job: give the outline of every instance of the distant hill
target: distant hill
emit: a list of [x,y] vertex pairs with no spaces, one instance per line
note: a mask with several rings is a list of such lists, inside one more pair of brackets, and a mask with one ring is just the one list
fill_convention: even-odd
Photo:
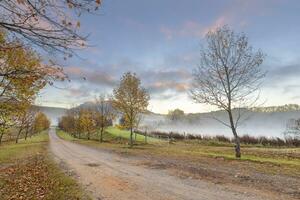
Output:
[[35,108],[36,108],[41,112],[45,113],[45,114],[51,121],[51,125],[57,125],[58,123],[59,118],[66,114],[66,111],[69,110],[65,108],[51,107],[39,106],[35,106]]
[[281,112],[296,111],[300,111],[300,105],[296,104],[285,104],[287,105],[277,106],[261,107],[255,107],[251,109],[252,111],[261,112]]

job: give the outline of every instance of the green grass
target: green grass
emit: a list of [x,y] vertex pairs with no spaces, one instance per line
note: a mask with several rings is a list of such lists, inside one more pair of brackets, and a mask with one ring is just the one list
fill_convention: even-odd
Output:
[[[119,138],[130,139],[130,131],[126,130],[122,130],[115,127],[108,127],[106,130],[107,133],[111,135],[111,136],[115,138]],[[144,135],[136,134],[136,142],[143,142],[145,141],[145,137]],[[158,142],[161,140],[151,137],[148,136],[147,138],[147,142],[151,143],[154,142]],[[135,139],[135,132],[133,135],[133,139]]]
[[[47,131],[43,132],[25,140],[21,139],[18,144],[11,142],[6,142],[0,145],[0,194],[4,194],[3,199],[9,199],[13,196],[18,199],[26,197],[25,199],[37,199],[37,197],[41,195],[36,191],[45,191],[43,199],[55,199],[59,200],[70,199],[90,199],[74,179],[64,173],[51,158],[48,151],[48,145],[49,137]],[[8,177],[7,174],[11,174]]]
[[42,132],[42,133],[35,135],[30,138],[26,139],[28,140],[21,139],[17,145],[15,142],[5,142],[0,145],[0,164],[6,162],[12,162],[18,159],[20,159],[30,155],[40,153],[38,152],[42,151],[43,146],[47,144],[48,140],[49,140],[47,132]]
[[[104,142],[124,144],[128,142],[130,138],[130,131],[126,130],[122,130],[115,127],[108,127],[103,134],[103,140]],[[57,132],[58,136],[66,140],[73,141],[77,141],[78,143],[79,139],[75,138],[69,134],[63,133],[63,131],[57,129]],[[133,137],[133,138],[137,144],[141,144],[145,143],[145,136],[138,134],[136,134],[136,141],[135,138],[135,134],[134,132]],[[155,143],[164,142],[164,141],[151,137],[147,136],[147,143]],[[95,140],[99,141],[100,137],[100,132],[95,132],[97,133],[91,134],[91,140]],[[85,134],[81,134],[81,139],[87,139]]]

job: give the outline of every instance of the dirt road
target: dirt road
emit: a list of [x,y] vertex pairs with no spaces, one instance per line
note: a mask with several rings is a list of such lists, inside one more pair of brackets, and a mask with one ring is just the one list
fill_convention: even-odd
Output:
[[68,170],[73,171],[79,181],[91,194],[94,199],[125,200],[145,200],[149,199],[154,200],[212,200],[216,199],[231,200],[269,199],[261,194],[239,189],[233,188],[229,186],[215,184],[205,181],[193,179],[184,179],[171,175],[165,170],[147,168],[138,164],[139,162],[138,158],[127,158],[109,151],[96,149],[78,144],[62,140],[55,133],[55,129],[50,129],[50,148],[57,160],[64,163]]

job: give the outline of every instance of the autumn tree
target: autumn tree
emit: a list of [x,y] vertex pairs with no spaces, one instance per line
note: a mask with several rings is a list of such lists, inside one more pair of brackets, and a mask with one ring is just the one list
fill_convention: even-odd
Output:
[[261,81],[265,74],[260,67],[264,59],[264,54],[260,51],[256,51],[249,45],[248,40],[245,34],[236,34],[226,26],[212,30],[206,35],[207,47],[203,47],[201,51],[201,60],[200,64],[193,74],[194,78],[191,93],[192,97],[196,102],[208,104],[215,106],[226,111],[228,115],[229,123],[216,118],[221,123],[231,128],[234,137],[235,145],[235,154],[237,158],[241,158],[240,141],[237,131],[237,129],[241,116],[240,112],[234,115],[233,109],[238,109],[242,107],[252,106],[258,97],[257,92],[261,83]]
[[13,112],[10,110],[12,110],[11,108],[9,109],[1,110],[0,115],[0,144],[2,143],[3,137],[8,131],[9,129],[13,124],[12,120],[11,120],[13,116]]
[[[67,56],[68,56],[74,53],[73,49],[82,48],[85,44],[86,37],[80,34],[78,30],[80,27],[80,23],[79,19],[82,14],[89,13],[94,13],[99,7],[102,1],[98,0],[22,0],[0,0],[0,6],[1,10],[0,15],[0,28],[8,32],[10,38],[16,38],[21,41],[26,45],[35,46],[39,49],[43,49],[50,53],[55,52],[60,52]],[[22,45],[16,45],[8,47],[1,44],[0,47],[0,51],[12,48],[17,48]]]
[[86,134],[87,135],[87,139],[89,140],[92,132],[95,131],[96,127],[95,114],[96,113],[89,109],[80,109],[79,114],[79,125],[78,127],[80,132],[82,132]]
[[[6,125],[15,122],[13,118],[28,108],[34,101],[38,92],[47,84],[52,84],[56,80],[64,80],[64,75],[61,70],[54,67],[42,64],[39,56],[32,50],[21,45],[19,48],[8,48],[5,50],[0,50],[0,118],[7,123],[0,122],[0,126],[5,126],[2,130],[6,130]],[[9,40],[4,32],[0,32],[0,45],[8,47],[17,45],[21,42],[14,40]]]
[[50,125],[50,121],[49,120],[45,114],[41,112],[40,112],[36,114],[34,121],[34,132],[37,133],[41,132],[45,130],[49,129]]
[[16,143],[18,143],[18,141],[22,132],[24,132],[24,137],[26,141],[28,135],[33,129],[35,119],[36,111],[33,107],[29,106],[26,106],[26,108],[21,109],[16,112],[15,118],[15,122],[14,126],[17,128]]
[[26,112],[25,117],[24,115],[25,119],[25,128],[24,139],[27,140],[27,138],[30,134],[30,136],[33,134],[34,128],[35,117],[38,112],[38,110],[33,107],[30,107]]
[[138,122],[138,115],[146,111],[150,97],[147,91],[141,86],[141,82],[139,78],[133,73],[128,72],[123,75],[119,84],[113,91],[113,107],[120,112],[121,112],[124,118],[124,123],[126,128],[130,129],[130,146],[134,145],[133,144],[133,130],[136,126]]
[[103,142],[103,134],[108,126],[111,126],[115,115],[115,113],[111,105],[112,100],[108,98],[103,94],[96,98],[96,120],[96,124],[97,128],[100,128],[100,142]]
[[185,114],[184,115],[184,111],[179,109],[174,109],[176,110],[171,110],[169,111],[167,116],[168,116],[169,119],[173,121],[177,121],[183,118]]
[[59,121],[58,127],[63,130],[69,133],[74,136],[76,135],[76,128],[75,124],[76,126],[75,116],[69,113],[65,116],[62,116],[60,120]]

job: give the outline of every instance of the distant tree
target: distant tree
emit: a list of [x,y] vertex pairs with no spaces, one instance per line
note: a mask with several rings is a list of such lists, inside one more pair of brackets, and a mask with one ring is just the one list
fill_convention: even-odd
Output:
[[240,119],[240,111],[238,116],[233,116],[233,109],[236,108],[246,107],[253,104],[258,96],[255,99],[254,97],[259,88],[261,81],[265,74],[260,67],[264,59],[264,54],[260,51],[255,52],[248,42],[248,40],[245,34],[236,34],[226,26],[223,27],[218,28],[214,31],[210,31],[206,36],[207,44],[208,42],[207,48],[203,48],[201,52],[201,62],[199,67],[195,70],[193,75],[194,77],[191,93],[192,98],[199,103],[204,103],[212,105],[224,110],[228,113],[229,120],[229,124],[216,118],[221,123],[231,128],[235,142],[235,153],[237,158],[241,158],[240,141],[237,131],[237,127]]
[[141,82],[139,78],[133,73],[128,72],[123,75],[119,84],[113,91],[113,107],[117,110],[121,112],[124,118],[124,123],[126,128],[130,129],[130,146],[134,145],[133,144],[133,130],[136,126],[138,122],[138,115],[146,111],[150,97],[146,90],[141,86]]
[[293,137],[299,139],[300,139],[300,119],[289,119],[287,122],[286,126],[286,130],[285,130],[284,134],[286,138]]
[[36,113],[35,109],[31,107],[27,107],[26,109],[21,109],[20,112],[17,113],[15,120],[15,127],[18,129],[16,139],[16,143],[18,143],[18,141],[22,132],[24,132],[24,137],[26,141],[28,134],[28,133],[32,131],[34,123]]
[[59,121],[59,125],[58,123],[59,128],[71,134],[75,137],[76,133],[76,126],[75,128],[76,122],[75,117],[72,112],[68,112],[68,114],[64,116],[63,115]]
[[44,113],[40,112],[38,112],[35,117],[34,122],[34,131],[35,133],[39,133],[45,130],[49,129],[50,125],[50,121],[49,120]]
[[87,135],[87,139],[90,140],[91,133],[96,129],[96,122],[94,117],[96,113],[91,110],[87,109],[80,109],[79,114],[79,127],[79,131],[85,133]]
[[100,128],[100,142],[103,142],[103,134],[105,131],[105,130],[107,127],[112,125],[112,122],[114,118],[115,114],[111,106],[111,104],[112,100],[108,98],[103,94],[98,97],[100,98],[96,98],[96,119],[96,124],[97,128]]
[[[0,15],[0,28],[8,32],[10,38],[16,38],[21,41],[26,45],[35,46],[41,49],[41,48],[51,53],[56,52],[64,53],[66,55],[70,55],[73,53],[73,49],[80,48],[85,45],[85,37],[78,33],[78,29],[80,28],[80,23],[79,18],[82,14],[93,12],[99,8],[101,1],[99,0],[1,0],[0,3],[1,10]],[[4,45],[0,44],[0,51],[12,48],[17,48],[23,45],[16,45],[8,47]]]
[[174,109],[176,110],[170,110],[168,113],[168,118],[173,121],[177,121],[183,118],[185,114],[183,113],[185,112],[179,109]]

